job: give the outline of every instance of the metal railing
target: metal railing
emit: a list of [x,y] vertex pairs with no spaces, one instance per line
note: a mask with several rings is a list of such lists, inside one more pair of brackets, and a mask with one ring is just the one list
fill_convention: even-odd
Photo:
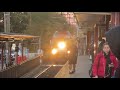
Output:
[[6,68],[8,69],[2,70],[0,72],[0,78],[18,78],[28,72],[32,69],[38,66],[39,64],[40,66],[40,60],[39,62],[40,56],[38,56],[33,59],[25,62],[20,65],[14,65],[10,67]]

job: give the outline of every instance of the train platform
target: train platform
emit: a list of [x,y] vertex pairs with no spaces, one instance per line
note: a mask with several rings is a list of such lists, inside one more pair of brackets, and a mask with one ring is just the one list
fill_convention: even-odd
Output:
[[89,75],[88,70],[89,72],[90,67],[92,62],[90,61],[88,56],[78,56],[76,68],[76,72],[73,74],[69,74],[69,70],[68,63],[66,63],[63,67],[57,74],[55,77],[56,78],[90,78]]

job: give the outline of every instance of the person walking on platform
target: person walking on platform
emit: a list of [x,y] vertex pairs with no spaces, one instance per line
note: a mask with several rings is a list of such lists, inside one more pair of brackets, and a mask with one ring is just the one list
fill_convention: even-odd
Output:
[[76,65],[77,63],[78,49],[74,39],[71,39],[69,45],[68,49],[69,53],[68,59],[69,65],[69,74],[71,74],[75,72]]

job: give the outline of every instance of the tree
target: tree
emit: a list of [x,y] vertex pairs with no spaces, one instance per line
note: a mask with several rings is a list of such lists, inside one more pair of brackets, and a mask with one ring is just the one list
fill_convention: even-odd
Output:
[[50,46],[50,40],[53,35],[55,31],[58,31],[62,29],[66,28],[66,30],[70,31],[72,33],[74,32],[74,28],[67,24],[66,19],[59,14],[58,14],[55,12],[35,12],[31,13],[31,26],[24,32],[27,34],[36,35],[41,37],[42,47],[44,50],[45,51],[46,49],[47,51]]
[[[10,15],[10,31],[13,33],[23,33],[27,28],[29,24],[29,14],[26,12],[11,12]],[[0,32],[4,32],[4,22],[3,22],[1,23],[0,24]],[[0,20],[4,20],[4,12],[0,12]]]
[[23,33],[27,28],[29,24],[29,15],[25,12],[14,12],[12,13],[11,14],[10,22],[11,24],[11,32],[16,33]]

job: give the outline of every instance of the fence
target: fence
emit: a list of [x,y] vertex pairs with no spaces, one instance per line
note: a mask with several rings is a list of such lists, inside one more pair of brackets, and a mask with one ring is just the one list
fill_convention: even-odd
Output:
[[25,62],[20,65],[12,66],[8,68],[5,70],[0,71],[0,78],[18,78],[25,74],[26,73],[30,71],[32,71],[30,70],[38,66],[40,63],[39,58],[40,60],[40,56],[38,56],[36,57],[31,60]]

